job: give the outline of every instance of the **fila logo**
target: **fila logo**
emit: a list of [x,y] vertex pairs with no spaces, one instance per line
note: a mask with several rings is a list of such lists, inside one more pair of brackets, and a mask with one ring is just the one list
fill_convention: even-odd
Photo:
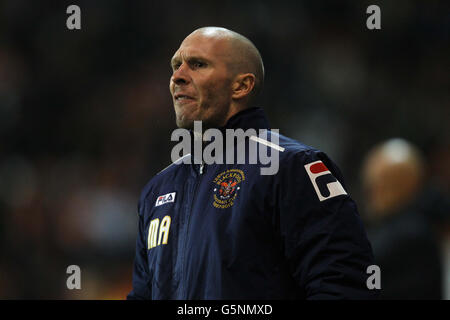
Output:
[[335,178],[324,164],[323,162],[319,160],[308,164],[304,166],[312,183],[318,197],[320,201],[323,201],[339,195],[346,195],[347,193],[344,189],[339,181]]
[[155,207],[166,204],[167,203],[174,202],[175,200],[176,191],[168,194],[159,196],[156,201],[155,206]]

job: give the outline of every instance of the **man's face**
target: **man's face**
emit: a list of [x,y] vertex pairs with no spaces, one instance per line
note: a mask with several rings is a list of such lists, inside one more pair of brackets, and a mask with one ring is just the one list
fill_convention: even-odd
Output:
[[180,47],[175,53],[171,62],[173,73],[170,79],[170,90],[173,100],[176,117],[177,126],[181,128],[185,128],[189,129],[193,128],[193,121],[201,120],[203,128],[216,127],[223,126],[226,122],[231,100],[231,76],[227,66],[229,47],[226,39],[208,36],[198,33],[194,33],[187,37],[182,43]]

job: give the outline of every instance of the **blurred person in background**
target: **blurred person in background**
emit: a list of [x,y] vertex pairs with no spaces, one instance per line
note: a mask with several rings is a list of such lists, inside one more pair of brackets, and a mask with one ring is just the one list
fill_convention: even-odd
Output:
[[375,259],[381,270],[381,290],[380,299],[442,299],[443,270],[438,235],[433,227],[436,211],[440,211],[442,207],[432,205],[430,201],[437,195],[426,185],[426,170],[422,154],[415,146],[403,139],[396,138],[381,143],[369,151],[363,164],[362,172],[363,184],[366,194],[367,216],[369,224],[368,235],[373,247]]

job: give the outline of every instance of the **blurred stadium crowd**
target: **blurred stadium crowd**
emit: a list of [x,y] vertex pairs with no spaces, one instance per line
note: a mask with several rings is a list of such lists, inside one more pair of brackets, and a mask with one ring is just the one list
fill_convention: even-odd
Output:
[[[421,186],[431,194],[425,213],[440,252],[442,297],[449,299],[448,256],[449,212],[447,206],[450,188],[449,79],[450,64],[448,7],[445,1],[377,1],[382,13],[382,30],[369,31],[366,27],[368,1],[310,1],[306,2],[216,1],[44,1],[0,0],[0,299],[123,299],[130,289],[137,221],[137,202],[141,188],[155,174],[170,163],[170,135],[176,124],[168,87],[171,72],[169,60],[185,36],[198,27],[211,25],[227,27],[250,38],[260,50],[265,63],[266,83],[260,100],[274,128],[286,135],[327,152],[343,171],[349,189],[369,230],[377,227],[369,217],[362,167],[367,154],[374,145],[394,137],[402,138],[414,144],[422,154],[425,171]],[[65,269],[72,264],[80,265],[83,290],[67,290]],[[81,31],[71,31],[66,28],[66,7],[75,3],[81,7]],[[408,264],[428,264],[427,256],[419,256]],[[411,273],[407,281],[415,281],[417,274]],[[382,251],[395,244],[380,244]]]

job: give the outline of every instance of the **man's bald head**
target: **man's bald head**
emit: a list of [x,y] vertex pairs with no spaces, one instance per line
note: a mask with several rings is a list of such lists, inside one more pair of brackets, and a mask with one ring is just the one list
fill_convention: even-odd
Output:
[[217,41],[224,41],[226,44],[226,49],[227,63],[232,76],[235,76],[239,74],[251,73],[255,75],[255,84],[251,94],[251,99],[255,98],[261,91],[264,83],[264,65],[260,53],[254,44],[246,37],[238,33],[228,29],[220,27],[202,27],[192,32],[185,40],[193,36],[202,36]]

